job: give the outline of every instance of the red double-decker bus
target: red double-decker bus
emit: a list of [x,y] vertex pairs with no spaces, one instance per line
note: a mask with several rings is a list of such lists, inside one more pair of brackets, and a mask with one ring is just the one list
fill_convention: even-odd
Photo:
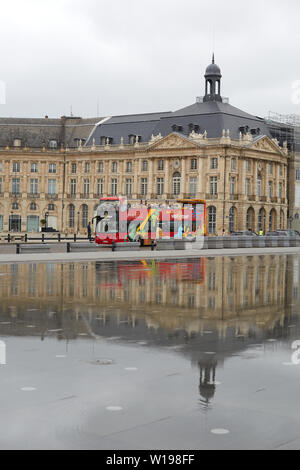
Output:
[[167,239],[172,238],[181,238],[206,235],[206,205],[205,201],[195,200],[182,200],[178,201],[178,208],[164,208],[153,205],[153,206],[140,205],[136,208],[129,207],[125,198],[112,197],[100,199],[100,204],[97,210],[96,220],[95,241],[98,244],[105,244],[110,245],[114,242],[119,242],[140,241],[141,245],[148,245],[159,238]]

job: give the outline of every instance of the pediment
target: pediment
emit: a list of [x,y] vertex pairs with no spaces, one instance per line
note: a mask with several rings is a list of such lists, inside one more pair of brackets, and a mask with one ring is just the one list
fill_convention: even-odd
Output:
[[185,148],[198,147],[196,143],[193,142],[189,139],[176,133],[173,133],[169,135],[151,144],[150,143],[150,148],[160,150],[160,149],[164,149]]
[[283,149],[275,142],[271,139],[266,136],[261,138],[257,141],[255,141],[248,146],[254,149],[270,153],[283,155]]

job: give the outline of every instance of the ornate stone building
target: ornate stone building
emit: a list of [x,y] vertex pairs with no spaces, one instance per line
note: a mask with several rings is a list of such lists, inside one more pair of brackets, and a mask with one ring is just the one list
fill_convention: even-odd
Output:
[[100,197],[119,195],[126,196],[131,203],[143,201],[149,203],[171,204],[181,197],[195,197],[207,200],[209,234],[217,234],[250,228],[256,231],[261,229],[266,232],[278,228],[287,228],[287,185],[288,149],[285,144],[281,147],[276,139],[272,139],[264,120],[250,115],[230,105],[228,100],[221,96],[221,72],[214,60],[205,73],[205,96],[192,105],[175,112],[158,113],[85,120],[77,118],[63,118],[59,120],[31,120],[30,127],[28,121],[0,123],[0,132],[6,136],[0,139],[0,232],[14,231],[25,232],[38,231],[42,219],[46,221],[47,225],[65,233],[85,233],[88,221],[92,219]]

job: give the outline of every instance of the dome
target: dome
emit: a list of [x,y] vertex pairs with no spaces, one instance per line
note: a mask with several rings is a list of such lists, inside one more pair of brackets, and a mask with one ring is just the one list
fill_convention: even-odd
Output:
[[216,64],[215,63],[214,54],[213,56],[212,63],[208,66],[206,70],[205,77],[210,76],[215,76],[222,77],[221,71],[220,67]]

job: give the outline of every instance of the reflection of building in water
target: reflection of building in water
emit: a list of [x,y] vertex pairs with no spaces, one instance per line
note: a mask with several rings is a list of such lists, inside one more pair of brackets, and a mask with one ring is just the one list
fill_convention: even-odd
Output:
[[[43,338],[51,330],[59,330],[57,337],[70,339],[84,333],[92,337],[119,337],[126,341],[137,341],[146,340],[154,346],[165,347],[175,347],[199,369],[200,375],[199,391],[202,405],[208,405],[215,393],[215,380],[217,367],[234,352],[239,353],[254,344],[270,337],[289,338],[291,332],[288,328],[294,305],[298,302],[299,276],[299,259],[295,257],[265,256],[232,258],[211,258],[170,263],[153,261],[100,263],[5,265],[0,267],[0,335],[38,335]],[[28,324],[35,325],[35,329],[27,329]],[[208,351],[216,352],[214,356],[206,355]]]
[[[249,330],[249,322],[253,325],[272,327],[275,319],[283,321],[286,295],[287,258],[276,256],[255,257],[244,258],[212,258],[176,263],[164,262],[132,263],[128,262],[98,263],[95,270],[94,263],[65,265],[55,264],[36,264],[1,266],[1,273],[6,276],[0,277],[0,292],[2,313],[10,306],[21,307],[34,304],[47,305],[56,304],[55,310],[63,309],[66,303],[73,309],[76,318],[82,313],[93,315],[94,306],[101,307],[103,322],[105,325],[106,309],[113,306],[127,312],[127,321],[133,325],[141,313],[149,327],[157,328],[161,327],[167,330],[184,329],[189,334],[200,332],[210,324],[216,326],[220,336],[226,335],[226,329],[235,325],[237,334],[247,334]],[[298,291],[293,280],[293,295]]]

